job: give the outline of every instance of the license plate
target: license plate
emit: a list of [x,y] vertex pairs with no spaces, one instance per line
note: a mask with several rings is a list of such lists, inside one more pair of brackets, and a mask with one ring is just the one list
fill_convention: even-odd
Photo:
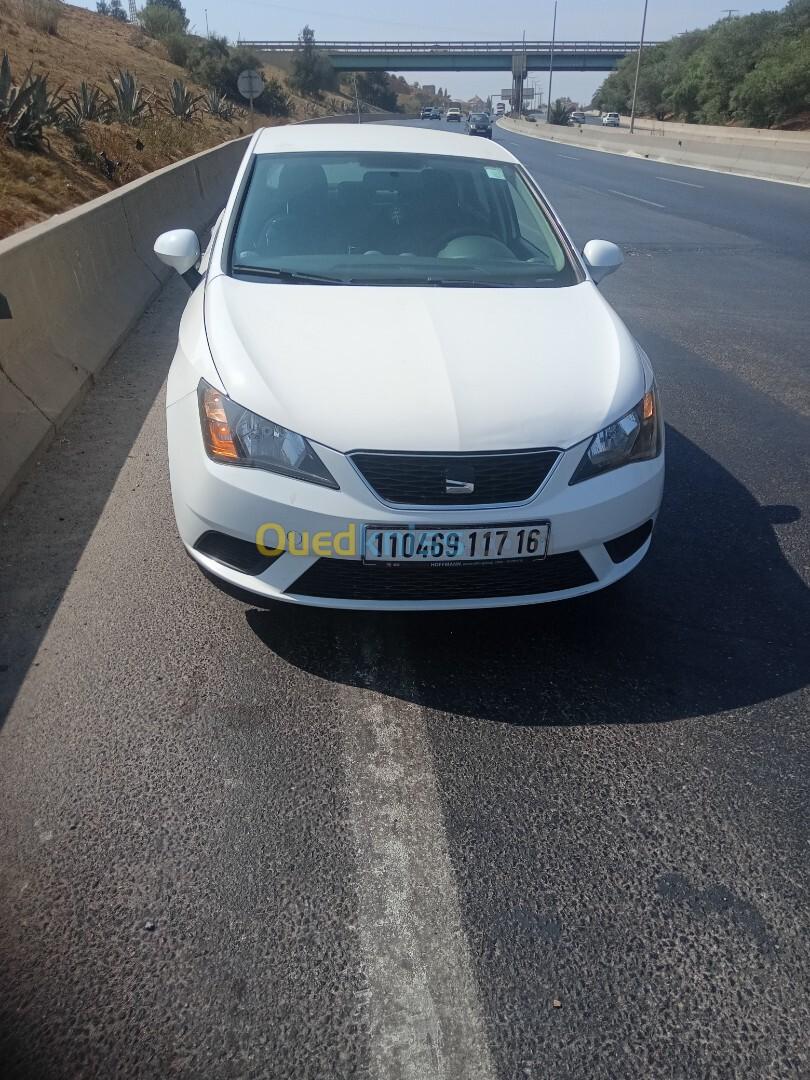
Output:
[[366,525],[363,530],[363,562],[410,563],[451,563],[546,558],[550,527],[549,521],[506,525],[484,525],[460,527],[422,527]]

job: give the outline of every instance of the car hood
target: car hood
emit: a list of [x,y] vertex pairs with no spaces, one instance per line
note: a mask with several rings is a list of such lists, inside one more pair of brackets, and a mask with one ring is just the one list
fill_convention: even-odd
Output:
[[426,451],[466,451],[574,445],[633,407],[644,394],[644,370],[632,337],[590,281],[568,288],[477,289],[473,288],[327,286],[241,281],[220,274],[206,284],[205,325],[213,359],[229,397],[252,411],[336,450],[371,449]]

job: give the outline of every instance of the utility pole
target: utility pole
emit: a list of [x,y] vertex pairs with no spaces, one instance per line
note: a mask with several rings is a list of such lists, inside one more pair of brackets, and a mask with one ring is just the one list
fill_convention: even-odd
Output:
[[522,38],[523,43],[522,54],[522,60],[521,75],[519,85],[518,116],[519,120],[523,118],[524,104],[524,85],[527,73],[526,64],[526,37],[524,28]]
[[639,47],[635,77],[633,94],[631,112],[630,133],[632,136],[634,129],[637,94],[639,80],[641,57],[643,48],[647,14],[648,0],[644,0],[644,7]]
[[210,37],[207,8],[204,9],[205,13],[206,36],[206,37]]
[[731,20],[732,16],[738,13],[740,9],[734,9],[731,8],[727,9],[720,9],[726,16],[726,21]]
[[549,78],[546,113],[546,124],[551,122],[550,112],[552,99],[552,86],[554,55],[556,35],[557,0],[554,3],[553,25],[549,69]]

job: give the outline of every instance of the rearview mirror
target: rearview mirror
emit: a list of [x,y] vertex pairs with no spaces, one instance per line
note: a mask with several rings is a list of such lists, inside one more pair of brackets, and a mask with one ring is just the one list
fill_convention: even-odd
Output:
[[583,255],[595,283],[599,284],[601,280],[619,268],[623,263],[624,259],[622,251],[616,244],[608,241],[595,239],[588,242],[583,249]]
[[200,259],[201,253],[199,239],[194,231],[187,229],[177,229],[161,234],[157,239],[154,245],[154,251],[161,262],[170,267],[182,276],[192,288],[201,280],[200,276],[194,268]]

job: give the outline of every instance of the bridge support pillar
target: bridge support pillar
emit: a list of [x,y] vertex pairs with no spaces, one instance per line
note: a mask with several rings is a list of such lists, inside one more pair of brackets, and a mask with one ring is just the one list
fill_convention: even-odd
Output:
[[512,111],[520,116],[523,112],[524,90],[524,84],[527,72],[526,54],[522,50],[521,52],[513,52],[512,57],[512,94],[511,107]]

